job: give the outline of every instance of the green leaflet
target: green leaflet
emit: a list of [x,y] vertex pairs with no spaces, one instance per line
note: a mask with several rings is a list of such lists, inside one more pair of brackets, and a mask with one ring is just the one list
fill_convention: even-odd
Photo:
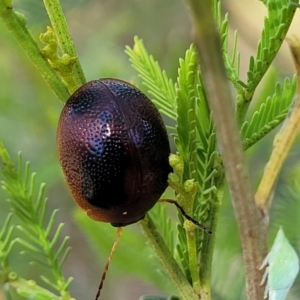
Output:
[[37,285],[34,281],[30,280],[26,280],[19,278],[18,280],[12,283],[12,286],[17,290],[18,294],[22,296],[26,299],[35,300],[62,300],[63,298],[58,296],[43,288]]
[[237,91],[242,91],[243,88],[248,87],[245,83],[240,80],[240,53],[237,49],[238,35],[237,31],[234,31],[233,46],[230,54],[228,47],[228,36],[229,38],[228,26],[229,18],[227,12],[223,18],[220,1],[213,1],[214,17],[217,23],[217,25],[220,31],[220,35],[222,43],[223,49],[223,54],[224,62],[227,72],[228,77],[231,82]]
[[285,79],[282,87],[280,83],[276,83],[275,92],[272,97],[268,97],[265,102],[262,103],[257,111],[255,111],[250,121],[245,121],[243,125],[242,124],[241,135],[245,150],[250,147],[261,139],[283,121],[286,117],[296,91],[297,83],[295,76],[292,81],[288,78]]
[[[194,213],[201,222],[205,222],[208,217],[206,213],[210,206],[208,201],[214,198],[212,194],[215,184],[214,180],[216,152],[216,142],[214,130],[210,115],[210,112],[206,100],[205,91],[202,84],[201,75],[199,72],[196,52],[193,45],[187,51],[184,59],[180,60],[180,67],[178,71],[177,88],[177,96],[176,100],[177,104],[177,135],[175,135],[175,141],[178,151],[184,160],[184,172],[183,181],[190,178],[195,179],[199,186],[199,189],[193,209]],[[179,236],[185,232],[178,230]],[[203,234],[200,233],[199,240]],[[200,241],[197,245],[201,247]],[[178,250],[178,254],[183,252]],[[211,191],[206,193],[209,189]]]
[[196,80],[196,73],[198,68],[197,57],[194,47],[192,45],[186,52],[185,59],[179,59],[180,66],[178,70],[178,76],[176,90],[177,116],[177,124],[176,128],[177,132],[175,136],[175,141],[179,154],[183,157],[184,165],[184,169],[183,180],[186,180],[190,178],[195,178],[195,161],[191,161],[192,152],[195,147],[196,133],[196,94],[196,90],[194,89]]
[[[290,0],[262,1],[267,7],[269,17],[265,18],[264,27],[262,31],[261,38],[258,42],[257,51],[255,56],[251,56],[249,62],[249,69],[247,73],[247,83],[240,81],[240,54],[237,50],[237,31],[234,32],[233,45],[231,53],[229,53],[228,46],[228,23],[229,19],[227,13],[223,18],[221,11],[221,2],[216,0],[214,3],[214,13],[220,32],[223,48],[223,55],[225,65],[229,79],[237,91],[237,118],[239,123],[242,124],[250,102],[258,85],[268,69],[279,50],[291,23],[296,9],[294,5],[290,5]],[[245,143],[253,144],[269,132],[268,129],[265,133],[262,131],[256,134],[258,136],[252,136],[253,140]],[[273,128],[280,122],[277,118],[273,124],[268,124]]]
[[252,100],[251,99],[257,86],[266,72],[277,53],[284,39],[294,15],[295,11],[295,7],[290,5],[290,0],[279,0],[277,1],[262,1],[266,4],[268,11],[268,16],[265,20],[264,24],[264,28],[262,32],[261,39],[258,43],[256,57],[251,56],[250,60],[248,73],[247,86],[244,92],[244,97],[246,101]]
[[125,51],[129,56],[133,67],[138,71],[143,83],[148,89],[153,98],[152,100],[157,106],[161,113],[165,115],[174,120],[176,119],[175,106],[175,90],[174,85],[171,79],[169,79],[166,72],[162,71],[157,61],[154,60],[153,56],[149,55],[144,45],[142,40],[135,36],[134,41],[135,43],[133,49],[127,46]]
[[[0,140],[0,173],[4,179],[1,183],[2,187],[9,196],[9,202],[12,208],[14,215],[18,217],[21,222],[17,227],[22,236],[10,241],[11,244],[18,242],[25,249],[23,252],[30,256],[30,259],[46,269],[43,269],[51,274],[46,277],[42,276],[43,281],[50,286],[63,295],[68,295],[69,286],[72,282],[72,278],[64,278],[62,271],[62,266],[70,251],[70,247],[67,246],[68,237],[64,237],[61,243],[60,241],[63,224],[59,224],[56,228],[56,222],[57,210],[53,211],[49,220],[46,218],[47,200],[44,195],[45,184],[41,184],[36,193],[36,173],[30,173],[29,167],[29,163],[23,164],[20,153],[18,167],[15,167],[9,155],[4,146]],[[6,226],[8,231],[4,233],[1,232],[1,236],[5,235],[10,238],[10,228]],[[12,281],[10,285],[17,284],[22,284],[19,282]],[[11,246],[6,249],[11,249]]]
[[278,232],[271,250],[265,259],[261,268],[268,266],[265,272],[264,276],[264,280],[268,279],[267,280],[266,294],[268,294],[270,300],[284,300],[290,289],[299,271],[299,260],[298,255],[285,236],[281,227]]
[[[213,195],[215,184],[214,180],[216,151],[216,140],[204,89],[202,83],[201,75],[199,71],[197,55],[193,44],[186,52],[185,58],[180,60],[180,66],[178,70],[178,74],[176,90],[177,95],[176,99],[177,107],[177,134],[174,134],[175,143],[178,151],[184,162],[184,171],[182,181],[192,178],[198,183],[198,192],[193,203],[189,204],[185,203],[187,211],[193,212],[193,215],[202,223],[207,222],[212,215],[208,216],[207,211],[212,208],[214,196]],[[186,275],[190,282],[192,283],[189,265],[189,254],[185,245],[187,244],[186,233],[182,226],[178,225],[178,238],[179,242],[176,247],[178,258]],[[196,230],[196,244],[198,255],[202,250],[202,246],[203,232]],[[180,216],[180,222],[183,226],[184,219]]]
[[0,239],[0,281],[4,282],[5,281],[6,281],[11,270],[10,271],[9,259],[9,255],[12,249],[12,248],[16,241],[12,238],[12,234],[14,229],[14,225],[10,225],[12,217],[12,216],[11,212],[6,218],[3,224],[1,224]]
[[207,176],[203,173],[215,164],[211,156],[214,155],[215,147],[215,138],[209,110],[205,96],[205,92],[202,85],[201,78],[198,68],[198,64],[196,52],[193,44],[187,51],[184,59],[180,59],[180,67],[178,71],[178,75],[176,91],[177,113],[177,135],[174,135],[177,148],[179,153],[183,158],[185,166],[183,180],[193,178],[200,184],[204,182]]

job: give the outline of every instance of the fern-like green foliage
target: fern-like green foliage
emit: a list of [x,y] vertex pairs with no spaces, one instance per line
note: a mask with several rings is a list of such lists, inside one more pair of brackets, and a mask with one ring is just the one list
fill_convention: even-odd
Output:
[[[174,135],[175,143],[179,152],[184,160],[184,167],[183,182],[192,177],[198,184],[199,189],[196,198],[189,211],[200,221],[207,224],[210,229],[213,225],[208,215],[208,211],[213,209],[216,196],[214,192],[218,183],[215,182],[216,167],[216,142],[214,130],[210,116],[210,112],[207,104],[205,92],[202,83],[197,56],[194,46],[191,46],[187,51],[184,59],[180,59],[180,65],[178,70],[178,74],[176,90],[177,94],[176,100],[177,104],[177,134]],[[186,265],[188,258],[185,247],[182,247],[186,238],[184,230],[178,226],[178,237],[180,242],[177,247],[177,251],[181,260],[186,262],[182,265]],[[203,232],[196,230],[196,242],[198,254],[202,252],[202,246]],[[187,270],[186,270],[187,277],[191,276]],[[180,219],[182,225],[184,219]],[[204,240],[208,237],[204,235]]]
[[289,108],[291,104],[296,91],[297,83],[296,75],[291,82],[290,78],[286,78],[283,84],[277,83],[275,87],[275,93],[269,97],[262,103],[257,111],[255,111],[250,120],[245,122],[242,127],[241,132],[242,140],[243,138],[244,149],[247,149],[251,146],[257,142],[273,129],[284,120],[287,115]]
[[[291,6],[289,0],[266,1],[261,1],[267,6],[268,12],[268,17],[266,17],[260,41],[258,43],[256,57],[251,55],[247,83],[240,81],[240,54],[237,48],[237,32],[234,31],[233,48],[229,54],[228,45],[228,25],[229,19],[227,13],[223,18],[221,10],[221,4],[218,0],[214,2],[214,16],[218,25],[222,42],[224,62],[227,70],[228,78],[235,88],[237,92],[237,105],[238,113],[237,117],[241,125],[241,134],[244,145],[244,149],[247,149],[261,139],[279,124],[283,121],[286,116],[296,89],[296,82],[295,77],[291,83],[289,79],[286,79],[282,87],[280,83],[276,84],[274,96],[267,98],[253,115],[250,121],[243,121],[249,104],[248,100],[251,100],[256,88],[265,74],[278,51],[286,34],[295,13],[295,6]],[[242,116],[240,120],[239,112]]]
[[244,82],[240,80],[240,53],[237,49],[238,38],[238,34],[236,30],[234,31],[233,48],[230,54],[228,47],[229,45],[228,40],[229,34],[228,30],[229,26],[229,17],[227,13],[223,17],[222,12],[221,5],[220,1],[213,1],[213,5],[214,17],[220,32],[220,36],[223,47],[223,54],[224,62],[227,72],[228,77],[230,81],[238,92],[242,92],[243,88],[248,87]]
[[[268,0],[262,1],[266,6],[268,10],[268,17],[265,18],[264,27],[261,34],[261,38],[258,42],[256,55],[250,57],[249,69],[247,73],[247,84],[240,80],[240,54],[237,48],[237,33],[235,30],[234,34],[233,45],[231,53],[229,53],[228,46],[228,25],[229,19],[227,13],[223,18],[221,11],[221,2],[216,0],[214,3],[214,13],[220,32],[223,48],[223,53],[224,61],[228,76],[229,79],[237,91],[237,115],[238,121],[242,124],[244,119],[250,102],[258,85],[261,81],[276,55],[288,31],[296,9],[295,5],[291,5],[290,0],[282,0],[270,1]],[[259,136],[264,133],[262,131],[256,134]],[[265,131],[266,135],[269,131],[269,130]],[[255,143],[255,139],[251,142]]]
[[135,45],[132,50],[128,45],[125,52],[129,55],[131,63],[138,72],[144,84],[148,89],[153,98],[152,100],[163,114],[174,120],[176,119],[175,106],[175,90],[174,85],[171,79],[169,79],[165,71],[162,71],[157,61],[154,60],[153,56],[149,55],[148,52],[144,46],[143,41],[136,37],[134,39]]
[[3,224],[1,224],[0,239],[0,258],[1,256],[0,263],[1,267],[0,272],[0,277],[2,282],[4,282],[8,280],[8,275],[10,274],[11,270],[9,263],[9,254],[12,250],[13,246],[14,245],[16,241],[12,238],[12,234],[14,229],[14,225],[10,225],[12,217],[12,214],[9,214],[5,220]]
[[267,6],[268,12],[268,16],[265,20],[264,25],[264,29],[262,30],[261,39],[258,43],[256,57],[251,56],[249,66],[247,84],[245,91],[244,97],[246,101],[251,100],[255,90],[279,50],[288,30],[296,10],[295,6],[291,5],[289,0],[279,0],[275,1],[262,1]]
[[204,192],[207,188],[211,187],[211,184],[205,185],[206,180],[212,177],[211,173],[213,169],[215,161],[215,150],[216,144],[214,131],[210,116],[210,112],[206,101],[206,97],[201,80],[201,76],[199,69],[196,52],[193,44],[187,51],[184,59],[180,59],[176,89],[177,115],[177,132],[174,136],[175,141],[178,151],[184,160],[184,168],[183,181],[191,178],[195,179],[201,186],[200,191]]
[[65,278],[62,271],[63,264],[68,255],[70,249],[67,245],[68,237],[64,237],[61,243],[60,241],[63,224],[55,225],[58,210],[54,210],[51,215],[49,220],[46,219],[47,200],[44,195],[45,184],[42,184],[36,192],[36,173],[30,174],[29,163],[23,164],[21,155],[19,155],[18,168],[15,167],[8,153],[0,141],[0,152],[1,172],[3,176],[2,187],[9,196],[9,202],[13,212],[13,216],[19,218],[19,225],[16,226],[21,234],[20,237],[11,240],[11,235],[12,227],[7,226],[11,218],[10,216],[5,223],[0,235],[2,248],[2,252],[6,255],[1,256],[2,272],[4,272],[4,278],[10,279],[12,272],[9,266],[9,256],[13,243],[19,243],[24,249],[23,253],[29,256],[32,261],[43,267],[44,275],[40,277],[46,284],[58,292],[61,296],[56,296],[45,289],[36,285],[30,281],[21,278],[17,275],[9,281],[11,287],[15,288],[19,294],[28,297],[33,297],[44,294],[45,299],[71,299],[68,290],[73,278]]

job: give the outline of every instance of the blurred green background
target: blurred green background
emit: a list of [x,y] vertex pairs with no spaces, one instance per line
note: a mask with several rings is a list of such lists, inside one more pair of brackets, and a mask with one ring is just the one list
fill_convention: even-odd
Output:
[[[64,182],[61,170],[57,160],[55,135],[57,123],[62,105],[42,79],[22,50],[0,21],[0,137],[17,163],[17,151],[22,151],[24,160],[31,160],[31,170],[38,172],[38,182],[47,182],[46,194],[49,199],[50,212],[55,208],[60,208],[59,221],[65,223],[64,234],[70,236],[71,253],[65,265],[65,275],[76,277],[71,287],[71,294],[78,299],[93,299],[111,246],[115,238],[116,230],[108,224],[102,224],[91,221],[76,208]],[[179,57],[183,57],[191,42],[191,26],[185,2],[175,0],[128,1],[106,0],[97,1],[87,0],[64,0],[62,3],[86,78],[90,80],[105,77],[114,77],[129,81],[139,82],[135,72],[131,67],[124,52],[125,45],[132,46],[134,34],[143,39],[148,50],[160,63],[172,78],[176,79]],[[124,228],[124,235],[116,251],[100,299],[129,300],[137,299],[144,294],[177,294],[173,286],[166,280],[162,271],[152,252],[148,247],[137,225]],[[228,194],[225,194],[218,231],[213,267],[213,289],[214,299],[244,299],[242,258],[237,228]],[[271,231],[271,241],[279,224],[284,225],[284,230],[299,254],[300,252],[300,235],[297,231],[300,226],[300,207],[297,181],[300,173],[299,141],[293,148],[279,179],[272,206]],[[231,28],[239,30],[239,41],[238,46],[241,51],[242,80],[245,78],[250,55],[254,55],[257,41],[259,37],[265,11],[262,3],[247,0],[240,4],[238,0],[222,1],[224,11],[230,11]],[[287,46],[284,45],[272,69],[256,95],[256,103],[261,102],[269,94],[273,93],[275,80],[283,81],[284,77],[293,75],[293,69]],[[49,23],[42,1],[28,1],[14,0],[15,9],[25,14],[32,34],[38,40],[39,33],[44,32]],[[273,132],[247,153],[254,187],[258,184],[262,171],[271,151]],[[29,265],[27,257],[19,254],[20,249],[16,249],[11,264],[23,277],[38,280],[39,272],[37,267]],[[0,225],[9,210],[4,192],[0,190]],[[299,278],[289,296],[290,300],[300,298],[300,281]],[[299,13],[295,18],[294,32],[300,34]],[[94,241],[87,235],[86,230],[93,237]],[[0,299],[4,298],[0,291]]]

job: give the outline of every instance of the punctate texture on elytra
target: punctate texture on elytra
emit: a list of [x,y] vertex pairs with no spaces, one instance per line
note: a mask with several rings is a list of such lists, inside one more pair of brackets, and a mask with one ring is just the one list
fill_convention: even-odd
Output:
[[158,111],[148,98],[136,88],[128,83],[115,79],[101,79],[87,83],[77,90],[69,99],[63,109],[59,121],[57,133],[57,142],[59,158],[65,176],[73,197],[80,207],[93,219],[104,222],[108,222],[115,226],[123,226],[136,222],[144,217],[146,212],[152,208],[166,188],[168,175],[171,171],[168,161],[170,150],[167,133],[161,117]]

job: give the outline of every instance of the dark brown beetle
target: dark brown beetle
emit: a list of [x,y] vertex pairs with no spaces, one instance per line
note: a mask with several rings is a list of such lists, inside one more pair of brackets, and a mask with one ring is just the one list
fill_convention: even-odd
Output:
[[148,98],[135,87],[128,83],[117,79],[107,79],[93,80],[85,84],[70,97],[62,111],[57,129],[57,140],[59,159],[73,197],[79,206],[87,212],[88,216],[97,221],[108,222],[117,227],[128,225],[139,221],[155,204],[166,188],[168,175],[172,170],[168,162],[170,148],[165,127],[159,112]]

